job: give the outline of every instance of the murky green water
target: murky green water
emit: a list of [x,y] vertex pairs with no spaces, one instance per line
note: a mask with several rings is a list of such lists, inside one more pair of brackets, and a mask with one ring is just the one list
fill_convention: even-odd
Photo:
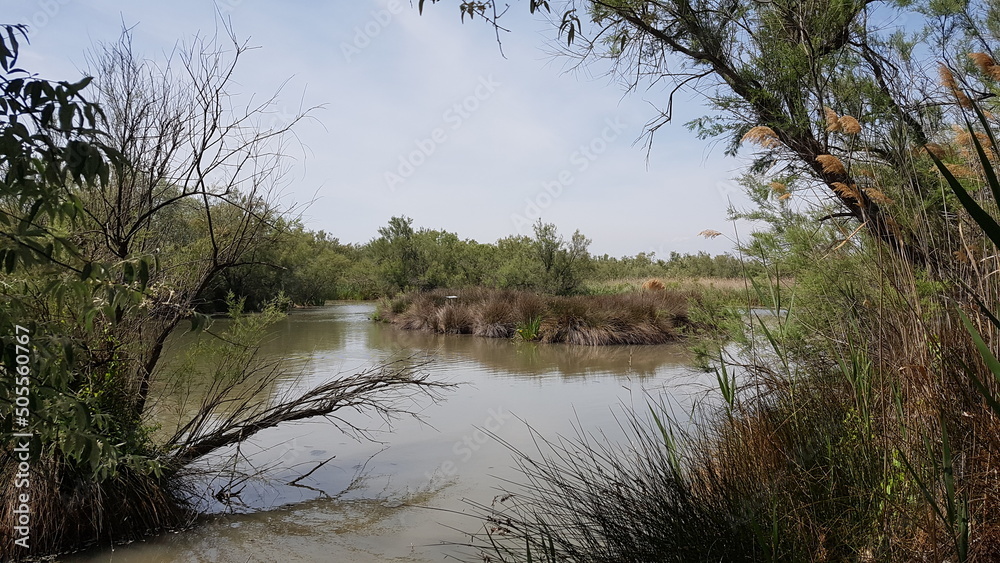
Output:
[[[547,436],[574,434],[574,423],[589,431],[603,430],[609,440],[623,439],[614,417],[622,405],[645,405],[646,393],[669,395],[681,414],[711,381],[687,366],[691,359],[681,346],[601,347],[523,344],[466,336],[446,336],[402,331],[369,321],[372,304],[346,303],[291,313],[276,329],[263,350],[266,354],[285,359],[289,373],[280,386],[311,384],[409,354],[428,354],[434,360],[427,368],[436,379],[462,383],[439,402],[416,405],[423,420],[403,419],[391,422],[351,415],[350,421],[374,430],[379,443],[355,440],[324,420],[292,424],[260,433],[240,451],[247,461],[241,467],[271,468],[265,476],[242,484],[240,494],[228,505],[212,502],[215,513],[195,528],[111,550],[93,551],[63,560],[77,562],[196,562],[440,561],[455,550],[446,543],[463,541],[461,530],[475,531],[480,524],[470,516],[465,499],[489,504],[503,478],[515,478],[508,449],[482,431],[489,427],[503,440],[528,451],[533,447],[526,423]],[[297,483],[289,484],[332,456],[337,457]],[[191,343],[180,338],[174,341],[174,355]],[[206,485],[211,493],[225,484],[217,481]]]

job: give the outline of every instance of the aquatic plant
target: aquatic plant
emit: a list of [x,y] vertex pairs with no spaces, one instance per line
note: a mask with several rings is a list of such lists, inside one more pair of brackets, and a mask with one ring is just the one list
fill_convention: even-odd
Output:
[[514,334],[516,334],[515,339],[522,341],[533,341],[538,339],[541,325],[541,317],[537,316],[518,324]]
[[586,296],[552,296],[523,291],[471,288],[460,290],[439,290],[409,293],[399,299],[409,304],[401,313],[385,304],[380,307],[378,317],[404,330],[427,330],[442,333],[470,333],[479,336],[499,338],[517,337],[521,339],[553,343],[559,342],[584,345],[647,344],[665,343],[678,338],[684,326],[688,325],[687,311],[690,294],[671,290],[634,292],[621,294]]

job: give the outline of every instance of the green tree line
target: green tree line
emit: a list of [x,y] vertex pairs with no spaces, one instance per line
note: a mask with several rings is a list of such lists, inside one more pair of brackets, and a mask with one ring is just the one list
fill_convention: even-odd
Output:
[[553,224],[536,222],[533,236],[512,235],[491,243],[481,243],[440,229],[414,228],[412,218],[392,217],[367,244],[345,244],[323,231],[310,231],[299,221],[275,220],[273,243],[258,253],[254,263],[227,270],[209,286],[204,309],[219,310],[229,293],[246,299],[246,305],[254,310],[281,293],[294,304],[317,305],[335,299],[374,299],[406,291],[480,286],[507,289],[523,289],[561,295],[586,293],[585,282],[657,277],[672,278],[707,277],[737,278],[753,267],[753,260],[742,260],[732,255],[684,254],[673,252],[664,260],[649,252],[626,257],[592,256],[588,249],[591,241],[577,230],[567,241]]
[[299,221],[275,220],[273,243],[258,253],[255,262],[227,270],[210,284],[205,310],[217,310],[224,305],[229,293],[246,299],[246,305],[254,310],[281,293],[295,305],[319,305],[335,299],[375,299],[410,290],[424,291],[441,288],[491,287],[505,289],[523,289],[559,295],[586,293],[585,282],[658,277],[669,278],[715,277],[740,278],[748,267],[754,269],[752,262],[727,254],[713,256],[705,252],[684,255],[673,251],[665,260],[647,252],[618,258],[607,255],[593,256],[589,251],[590,240],[577,231],[566,241],[554,224],[536,222],[533,236],[512,235],[491,243],[480,243],[440,229],[414,228],[412,218],[393,216],[371,241],[361,244],[345,244],[323,231],[310,231]]

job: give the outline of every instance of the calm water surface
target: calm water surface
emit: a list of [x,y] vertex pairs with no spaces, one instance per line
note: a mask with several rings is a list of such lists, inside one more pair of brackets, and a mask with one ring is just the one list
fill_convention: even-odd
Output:
[[[272,394],[355,372],[380,362],[416,354],[432,358],[426,369],[437,379],[461,384],[436,403],[426,401],[414,405],[422,420],[406,418],[390,422],[349,413],[347,419],[373,430],[378,443],[352,438],[326,420],[290,424],[261,433],[241,449],[241,469],[268,469],[263,476],[241,484],[239,497],[227,504],[211,501],[205,505],[214,513],[193,529],[110,550],[93,551],[64,559],[73,562],[193,562],[440,561],[457,551],[447,543],[464,541],[460,530],[476,531],[480,525],[471,515],[466,500],[489,504],[504,479],[516,479],[509,450],[481,430],[490,427],[505,441],[526,451],[534,451],[528,424],[545,436],[572,435],[576,424],[589,432],[603,432],[607,441],[624,439],[615,419],[625,405],[644,407],[648,394],[668,396],[680,418],[714,379],[689,368],[690,357],[681,346],[585,347],[521,343],[475,337],[406,332],[368,320],[375,307],[367,303],[342,303],[320,308],[293,312],[276,327],[262,350],[266,355],[284,360],[287,373]],[[176,359],[191,345],[191,338],[175,338],[170,352]],[[164,413],[182,408],[178,396],[165,396],[159,402]],[[199,485],[211,495],[224,484],[217,481]],[[293,481],[334,455],[334,459],[293,485]]]

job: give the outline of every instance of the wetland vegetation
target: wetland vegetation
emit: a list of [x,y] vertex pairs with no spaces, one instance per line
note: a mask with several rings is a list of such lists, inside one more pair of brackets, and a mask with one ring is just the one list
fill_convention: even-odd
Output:
[[[324,417],[363,437],[367,432],[340,411],[358,409],[387,421],[419,412],[453,385],[429,376],[420,360],[378,356],[377,366],[284,386],[280,366],[259,356],[260,342],[291,304],[317,304],[332,298],[385,298],[378,316],[401,328],[422,329],[442,347],[463,333],[522,341],[498,343],[515,355],[546,346],[608,344],[631,379],[633,350],[613,345],[666,342],[694,327],[715,341],[699,352],[716,391],[681,420],[663,397],[643,396],[616,419],[624,439],[608,442],[581,427],[575,436],[534,432],[522,447],[508,442],[518,466],[494,500],[475,501],[463,549],[471,561],[991,561],[1000,556],[1000,361],[999,111],[1000,65],[989,51],[1000,42],[1000,15],[989,2],[653,1],[584,2],[587,11],[564,10],[559,29],[582,60],[611,59],[630,89],[646,83],[700,84],[713,114],[689,123],[699,136],[728,139],[730,153],[753,156],[741,183],[754,205],[731,215],[759,222],[759,230],[736,242],[736,256],[594,257],[579,230],[567,239],[540,219],[532,233],[483,245],[394,216],[370,243],[345,246],[327,233],[313,233],[277,206],[272,190],[281,170],[280,142],[296,123],[254,129],[226,108],[229,71],[247,47],[233,37],[188,44],[175,74],[133,55],[128,36],[94,50],[91,78],[75,83],[45,81],[16,66],[26,29],[11,24],[0,36],[3,98],[0,197],[4,356],[7,433],[31,433],[30,443],[11,439],[0,458],[0,520],[15,523],[31,501],[30,549],[20,527],[0,528],[0,558],[15,559],[50,554],[91,542],[120,542],[187,524],[197,511],[184,494],[186,471],[208,456],[293,423]],[[182,327],[204,332],[214,311],[233,317],[224,330],[214,329],[206,378],[196,382],[161,362],[168,339]],[[156,408],[173,404],[181,416],[170,429],[156,426]],[[461,3],[462,17],[488,14],[489,1]],[[243,489],[229,485],[211,493],[229,501]],[[734,280],[712,288],[689,280],[707,277]],[[157,402],[164,389],[193,403]],[[531,10],[553,10],[549,2],[530,2]],[[433,471],[458,466],[448,455]],[[890,24],[903,13],[919,23]]]

